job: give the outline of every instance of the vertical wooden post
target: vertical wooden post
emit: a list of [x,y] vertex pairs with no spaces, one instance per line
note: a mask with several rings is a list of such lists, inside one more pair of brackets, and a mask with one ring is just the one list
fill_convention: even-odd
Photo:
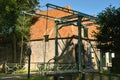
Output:
[[[58,24],[57,26],[58,21],[55,21],[55,58],[54,56],[55,64],[55,68],[54,66],[55,70],[57,70],[58,62],[57,58],[58,56]],[[56,76],[54,76],[54,80],[58,80],[58,77]]]
[[58,27],[57,23],[59,22],[55,21],[56,25],[55,26],[55,64],[57,64],[58,60],[57,61],[58,53]]
[[78,29],[78,65],[79,67],[78,68],[80,72],[81,72],[83,68],[82,67],[82,62],[83,64],[82,57],[82,36],[81,31],[82,33],[81,28],[81,26],[82,16],[78,15],[78,23],[77,21]]

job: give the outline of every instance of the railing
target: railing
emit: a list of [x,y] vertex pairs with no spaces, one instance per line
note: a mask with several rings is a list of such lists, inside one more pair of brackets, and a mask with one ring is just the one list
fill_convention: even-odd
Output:
[[57,63],[59,64],[51,63],[43,63],[45,64],[41,63],[38,63],[37,65],[39,73],[42,74],[52,72],[63,72],[61,73],[68,72],[74,72],[78,71],[77,66],[77,64],[75,63]]
[[[75,63],[55,63],[57,64],[53,63],[45,63],[33,62],[35,63],[31,62],[30,66],[31,64],[31,71],[34,70],[40,72],[38,73],[50,72],[54,72],[58,71],[63,72],[74,72],[78,70],[77,68],[77,64]],[[22,67],[27,70],[28,67],[28,63],[24,63],[22,66],[18,63],[4,63],[5,72],[8,73],[10,72],[11,73],[20,69],[22,68],[20,67]]]
[[19,63],[3,63],[3,66],[5,73],[11,73],[15,72],[20,69],[25,65],[23,64],[20,65]]
[[[41,63],[35,62],[37,63],[32,63],[30,64],[35,66],[33,67],[37,67],[34,69],[38,70],[39,74],[42,75],[43,75],[50,72],[54,73],[55,71],[55,74],[62,73],[60,74],[69,73],[67,74],[72,73],[74,74],[74,72],[78,72],[78,67],[76,63],[57,63],[59,64],[51,63]],[[114,74],[107,74],[96,72],[85,72],[85,76],[86,80],[120,80],[120,75]],[[5,66],[7,72],[11,71],[9,72],[17,71],[14,69],[19,69],[20,65],[19,63],[6,63]],[[26,62],[25,66],[27,64]],[[80,74],[82,73],[77,73]]]

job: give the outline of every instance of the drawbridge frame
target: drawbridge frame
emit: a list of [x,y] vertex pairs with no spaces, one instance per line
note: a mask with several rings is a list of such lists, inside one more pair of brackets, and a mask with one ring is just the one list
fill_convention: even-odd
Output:
[[[82,18],[85,17],[83,18],[88,18],[94,20],[98,19],[97,18],[93,16],[86,14],[73,10],[58,6],[51,4],[46,4],[46,6],[51,8],[55,9],[68,13],[72,14],[71,15],[55,19],[55,24],[56,22],[55,29],[55,57],[58,57],[58,43],[59,45],[58,40],[58,32],[59,28],[70,25],[73,25],[78,27],[78,64],[77,62],[78,68],[78,72],[82,72],[83,70],[83,66],[84,62],[83,64],[82,48],[82,30],[81,32],[82,27],[83,27],[81,23],[82,23]],[[55,64],[57,64],[57,59],[55,59]],[[58,25],[63,25],[60,27],[58,27]],[[73,19],[78,18],[75,20]]]
[[[71,15],[59,18],[52,17],[47,15],[32,13],[24,11],[22,12],[25,14],[34,16],[38,17],[42,17],[47,19],[51,19],[55,20],[55,58],[54,56],[55,63],[50,63],[53,64],[54,64],[56,69],[54,70],[57,71],[57,66],[58,62],[56,57],[58,57],[58,44],[59,46],[58,38],[58,34],[59,36],[58,30],[63,27],[70,25],[74,25],[76,27],[77,25],[78,29],[78,63],[73,65],[78,66],[78,70],[75,71],[79,72],[83,72],[83,67],[84,69],[83,64],[84,64],[83,62],[82,47],[82,30],[81,30],[83,27],[81,23],[82,23],[82,18],[88,18],[92,20],[97,20],[97,18],[93,16],[86,14],[73,10],[58,6],[51,4],[46,4],[47,8],[51,8],[59,10],[70,14]],[[48,65],[50,64],[48,63],[44,63]],[[63,25],[61,26],[59,28],[59,25]],[[73,19],[76,18],[75,20]],[[39,69],[41,68],[40,66]],[[49,38],[48,39],[49,41]]]

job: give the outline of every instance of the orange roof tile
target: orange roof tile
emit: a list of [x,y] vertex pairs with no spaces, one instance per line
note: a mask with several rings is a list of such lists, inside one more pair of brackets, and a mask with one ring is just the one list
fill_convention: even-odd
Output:
[[[32,25],[30,30],[32,30],[30,32],[31,36],[31,40],[43,39],[44,37],[44,35],[49,35],[49,38],[54,38],[55,34],[54,36],[55,32],[55,29],[54,31],[55,24],[54,20],[48,19],[41,17],[39,17],[36,22]],[[78,28],[72,25],[71,26],[61,27],[63,28],[59,29],[59,33],[62,38],[69,37],[74,36],[72,35],[76,35],[77,37],[78,33]],[[47,12],[49,17],[50,16],[58,18],[70,15],[70,14],[65,12],[53,9],[54,10],[48,10],[48,13],[47,11],[40,11],[42,12],[38,11],[36,12],[42,14],[47,15]],[[89,38],[93,38],[93,35],[92,37],[93,33],[91,32],[96,31],[96,26],[89,26],[87,27],[88,29]],[[83,24],[91,23],[93,22],[88,21],[90,22],[84,22]],[[68,8],[72,9],[69,7],[68,7]]]

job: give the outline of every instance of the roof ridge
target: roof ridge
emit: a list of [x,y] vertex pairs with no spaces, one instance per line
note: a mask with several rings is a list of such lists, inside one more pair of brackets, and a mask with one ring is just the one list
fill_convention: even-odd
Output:
[[64,6],[64,8],[71,9],[72,9],[71,6],[67,5],[68,6]]

